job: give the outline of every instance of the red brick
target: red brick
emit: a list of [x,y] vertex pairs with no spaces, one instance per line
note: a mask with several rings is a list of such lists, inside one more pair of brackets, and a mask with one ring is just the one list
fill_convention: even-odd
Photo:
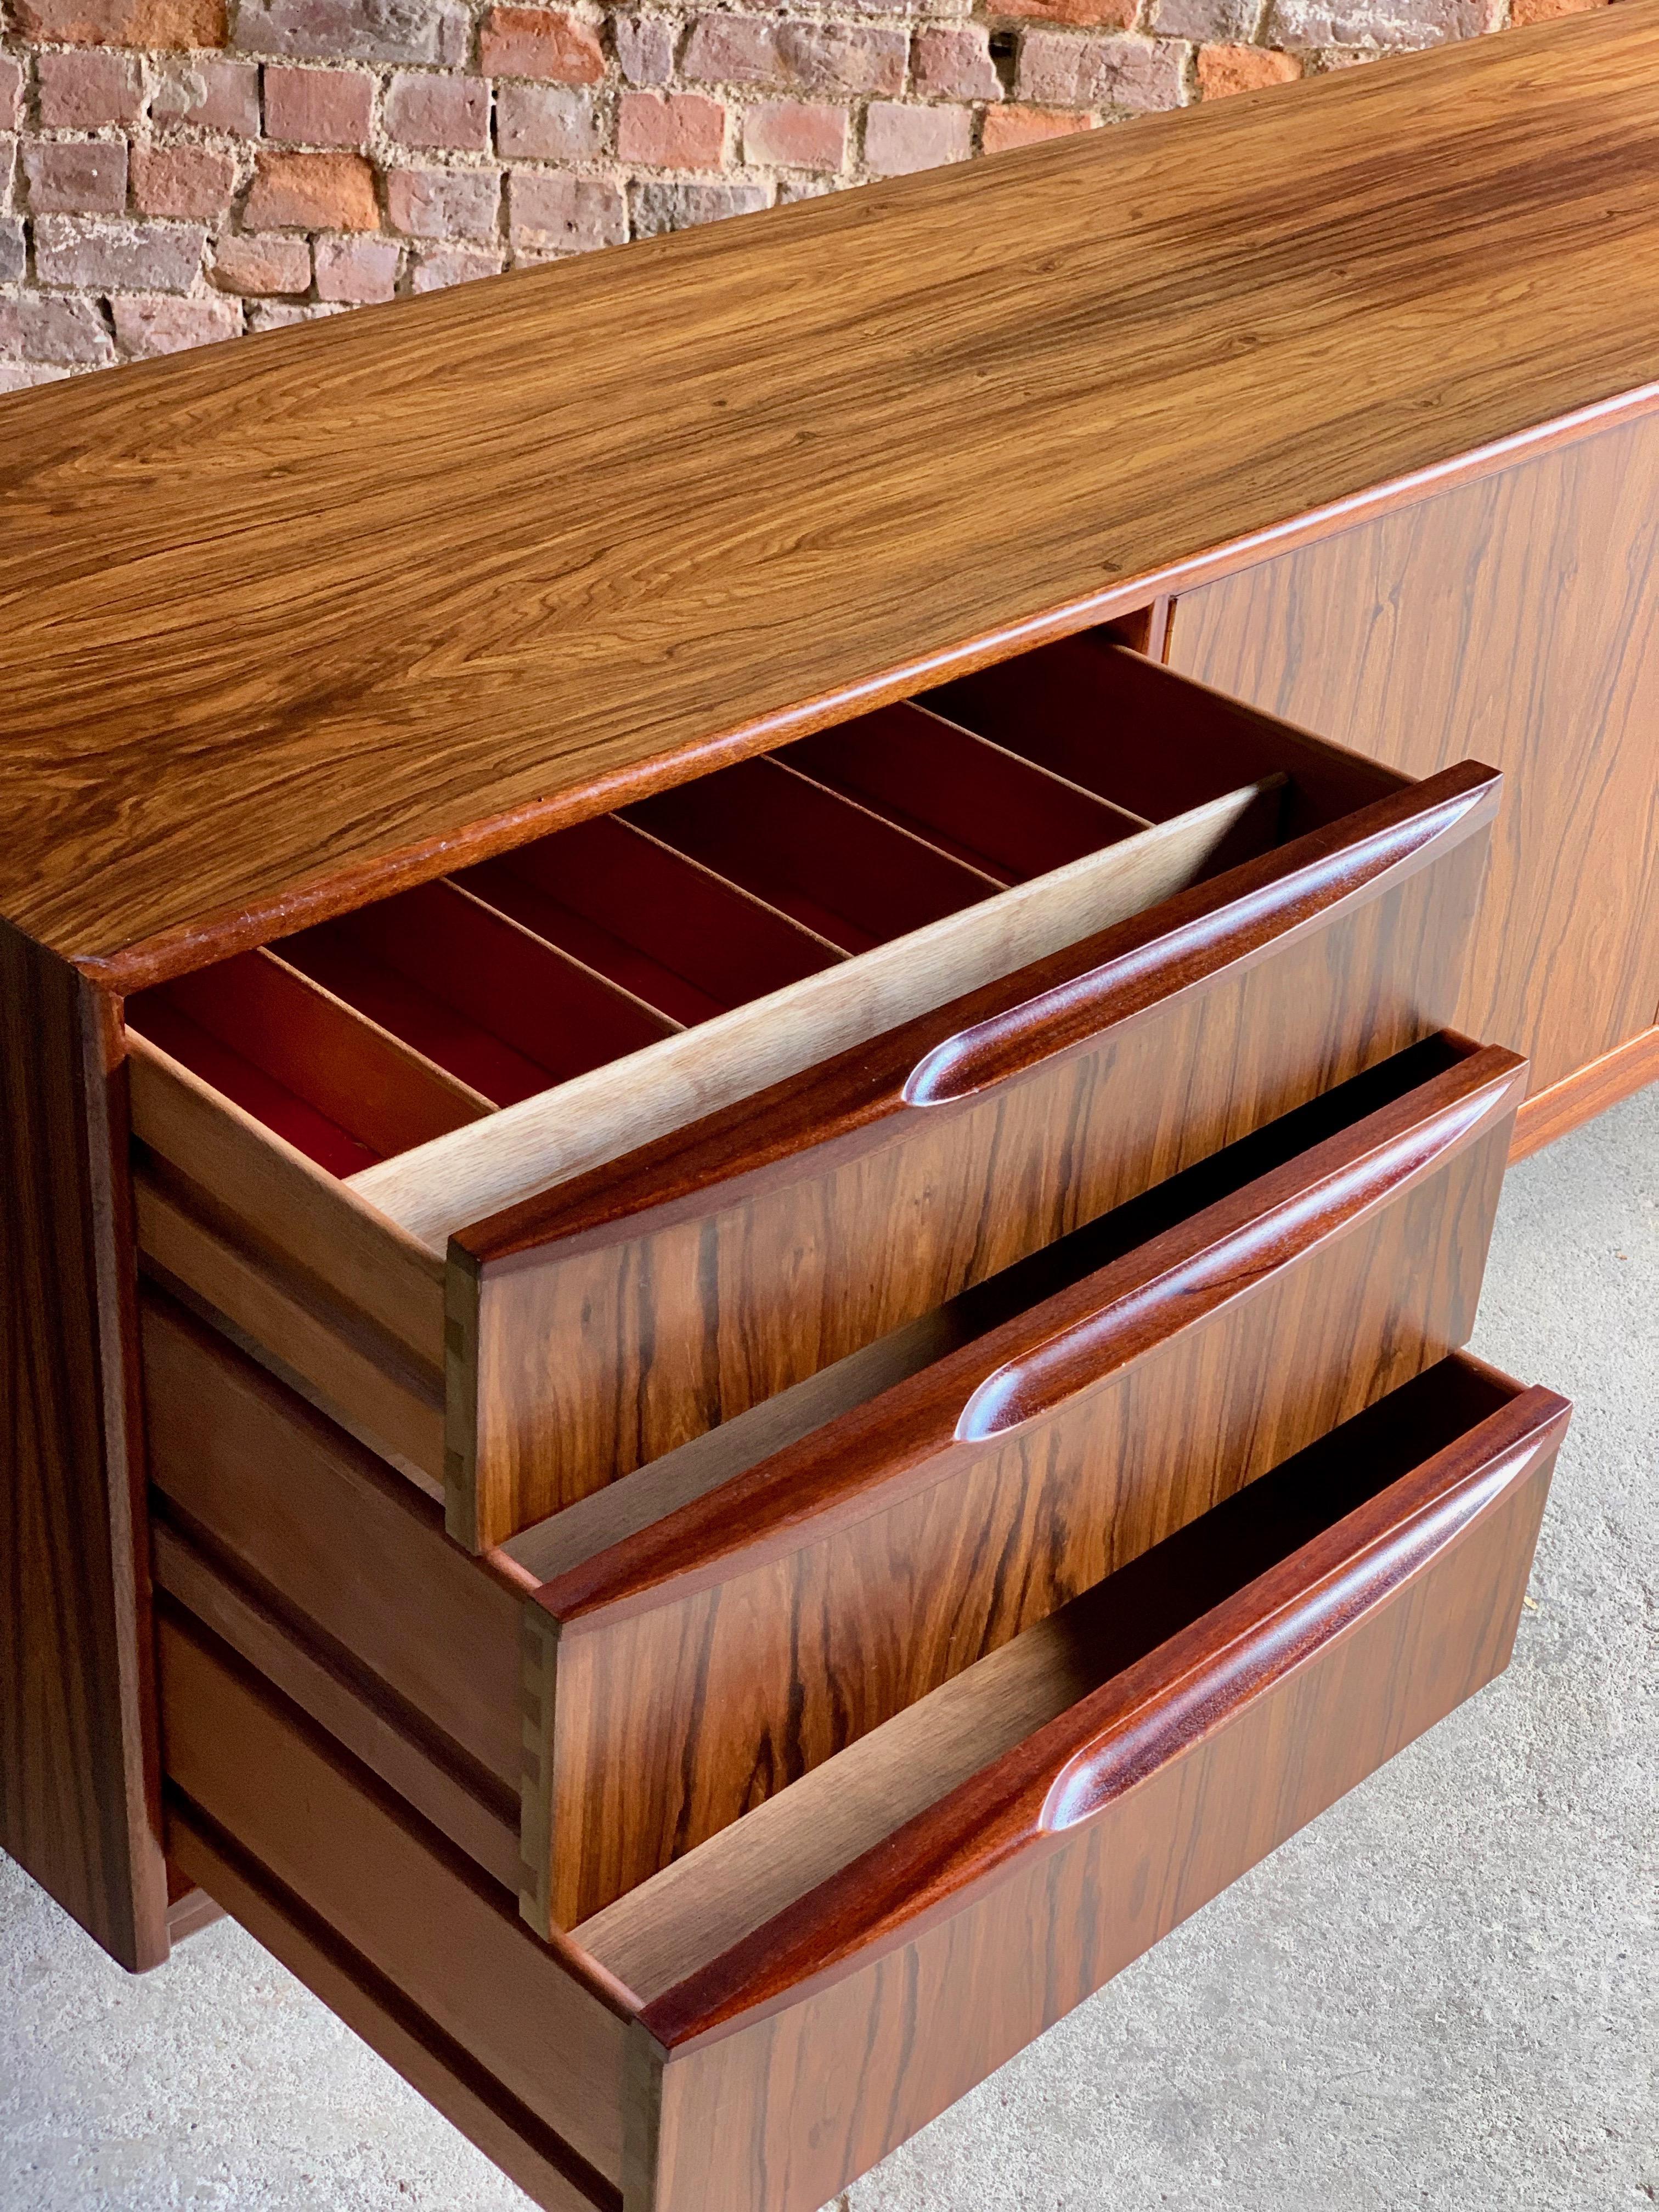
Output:
[[466,59],[471,40],[471,17],[461,0],[239,0],[232,42],[241,52],[291,60],[359,61],[380,64],[458,65]]
[[305,240],[287,236],[264,237],[234,232],[221,237],[215,245],[211,279],[222,290],[246,297],[306,292],[310,288],[312,274],[311,248]]
[[16,0],[15,15],[27,38],[58,45],[120,46],[153,51],[222,46],[227,34],[226,0]]
[[411,273],[411,289],[417,293],[434,291],[500,272],[504,260],[501,250],[462,244],[421,246]]
[[128,157],[125,140],[87,140],[33,141],[25,143],[22,161],[32,210],[37,213],[120,214],[125,207]]
[[[0,130],[15,127],[21,115],[23,83],[23,70],[21,62],[14,56],[0,53]],[[42,68],[48,60],[55,62],[65,58],[52,56],[41,58]],[[78,124],[70,124],[64,127],[87,127]],[[99,117],[97,120],[113,120],[120,118]]]
[[987,111],[982,125],[982,149],[985,153],[993,154],[1056,137],[1068,135],[1092,127],[1090,117],[1073,112],[1051,110],[1028,106],[1011,105]]
[[33,226],[37,272],[43,284],[89,291],[147,291],[189,292],[201,269],[206,233],[199,224],[121,224],[85,221],[62,216],[37,216]]
[[1518,27],[1582,12],[1606,4],[1607,0],[1511,0],[1510,21],[1512,26]]
[[997,0],[998,15],[1075,27],[1129,29],[1135,18],[1137,0]]
[[90,301],[28,294],[0,301],[0,352],[32,361],[97,366],[113,360],[115,349],[100,310]]
[[1091,108],[1113,107],[1132,111],[1172,108],[1182,103],[1182,51],[1177,45],[1144,38],[1113,35],[1078,36],[1047,29],[1025,33],[1022,44],[1018,82],[1019,98],[1041,105]]
[[362,70],[308,70],[268,66],[264,73],[265,133],[271,138],[310,146],[359,148],[365,144],[370,132],[374,80]]
[[317,290],[320,299],[356,304],[384,301],[394,297],[401,254],[398,242],[387,238],[361,238],[319,240],[314,248]]
[[647,237],[726,219],[733,216],[755,211],[769,204],[766,188],[755,183],[701,184],[640,180],[630,185],[629,197],[632,226],[636,237]]
[[1003,88],[990,54],[988,32],[979,26],[927,27],[916,31],[912,54],[912,88],[922,96],[969,101],[1001,100]]
[[960,107],[930,107],[872,101],[866,117],[865,164],[876,175],[907,174],[964,158],[970,150],[971,119],[968,109]]
[[394,140],[410,147],[466,151],[487,151],[490,142],[490,95],[489,83],[477,77],[410,73],[394,76],[385,97],[384,116],[386,131]]
[[373,167],[361,155],[347,153],[261,152],[244,216],[251,229],[278,228],[374,230],[380,225]]
[[713,14],[699,16],[693,24],[681,65],[683,76],[697,82],[763,87],[809,93],[896,93],[902,89],[909,42],[906,32],[885,27],[790,21],[765,17]]
[[622,161],[654,167],[684,169],[716,169],[722,166],[726,112],[722,104],[698,94],[624,93],[619,105],[618,150]]
[[236,179],[236,164],[231,154],[201,146],[159,147],[138,145],[132,148],[131,179],[134,205],[147,215],[216,221],[222,219],[229,206]]
[[188,123],[205,130],[256,138],[260,131],[258,69],[255,64],[197,57],[172,67],[163,76],[151,98],[151,116],[157,123]]
[[836,171],[843,166],[847,145],[848,117],[847,109],[827,104],[787,100],[760,101],[748,109],[744,118],[744,159],[753,162],[816,170]]
[[170,354],[240,335],[243,313],[239,301],[215,297],[194,299],[117,295],[112,301],[117,338],[125,354],[138,358]]
[[508,194],[509,230],[514,244],[560,251],[580,251],[622,242],[628,236],[627,210],[619,187],[605,180],[578,179],[565,173],[516,171],[510,176]]
[[591,92],[578,88],[533,83],[503,83],[496,93],[496,143],[502,155],[534,160],[577,161],[594,157],[605,150],[605,123]]
[[1197,72],[1201,97],[1209,100],[1292,81],[1302,76],[1302,64],[1293,56],[1253,46],[1222,46],[1200,48],[1197,58]]
[[[38,58],[40,121],[47,129],[88,130],[136,122],[143,106],[143,85],[139,62],[131,55],[110,52],[42,52]],[[5,83],[8,58],[0,57],[0,122],[9,117]]]
[[617,15],[611,19],[611,33],[622,77],[632,86],[653,86],[665,83],[672,75],[677,28],[672,18],[658,15]]
[[517,76],[574,83],[597,82],[605,74],[605,56],[596,26],[565,10],[495,4],[484,16],[480,33],[480,66],[486,76]]
[[387,172],[387,205],[392,227],[411,236],[432,239],[466,238],[486,239],[496,235],[501,179],[498,172],[456,168],[394,168]]

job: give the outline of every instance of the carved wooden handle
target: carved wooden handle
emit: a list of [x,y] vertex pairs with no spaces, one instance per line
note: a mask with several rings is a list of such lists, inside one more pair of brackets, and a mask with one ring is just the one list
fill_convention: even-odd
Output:
[[1324,835],[1327,849],[1309,865],[1129,951],[1114,960],[942,1040],[915,1063],[903,1085],[902,1098],[913,1107],[949,1103],[1017,1076],[1057,1054],[1080,1045],[1101,1030],[1148,1012],[1224,969],[1238,969],[1282,951],[1287,943],[1323,924],[1337,908],[1381,895],[1487,823],[1497,810],[1500,780],[1489,769],[1467,763],[1429,780],[1409,794],[1410,811],[1401,814],[1399,799],[1381,801],[1365,812],[1382,817],[1362,836]]
[[1459,1363],[1516,1394],[1503,1406],[1070,1708],[780,1914],[652,2002],[644,2016],[653,2034],[669,2048],[767,2016],[836,1981],[963,1909],[977,1893],[1089,1821],[1301,1670],[1424,1574],[1554,1454],[1571,1408],[1547,1389],[1524,1389],[1466,1359]]
[[1418,1093],[1407,1113],[1399,1105],[1373,1116],[1374,1141],[1357,1156],[1346,1131],[1279,1172],[1285,1194],[1174,1263],[989,1375],[974,1389],[957,1419],[954,1435],[962,1442],[992,1440],[1054,1413],[1066,1401],[1096,1385],[1139,1349],[1142,1325],[1153,1320],[1167,1334],[1173,1315],[1183,1327],[1247,1293],[1328,1237],[1392,1200],[1520,1104],[1528,1064],[1520,1056],[1495,1046],[1474,1054],[1436,1081],[1440,1098],[1425,1116]]

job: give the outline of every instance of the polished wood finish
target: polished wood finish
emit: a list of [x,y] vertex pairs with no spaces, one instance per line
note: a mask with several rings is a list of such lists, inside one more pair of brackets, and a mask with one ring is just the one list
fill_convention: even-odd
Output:
[[175,1802],[169,1811],[168,1832],[178,1861],[211,1893],[257,1940],[547,2212],[622,2212],[622,2196],[443,2029],[262,1866],[200,1815]]
[[1659,1025],[1647,1030],[1569,1078],[1527,1100],[1518,1116],[1511,1159],[1522,1158],[1659,1079]]
[[119,1961],[136,1971],[167,1956],[167,1896],[155,1785],[153,1698],[143,1538],[139,1412],[132,1359],[125,1089],[110,1011],[74,969],[0,921],[0,1844]]
[[1547,1091],[1653,1024],[1659,1009],[1659,556],[1652,522],[1659,501],[1659,418],[1644,418],[1351,530],[1176,599],[1168,647],[1173,665],[1421,777],[1471,753],[1504,769],[1506,797],[1455,1020],[1470,1033],[1499,1038],[1530,1055],[1536,1088]]
[[189,1820],[209,1820],[305,1903],[346,1947],[362,1956],[565,2142],[586,2169],[614,2185],[620,2175],[623,2145],[621,2081],[629,2006],[626,1991],[572,1947],[546,1944],[520,1921],[510,1899],[209,1634],[163,1600],[157,1630],[167,1784]]
[[[576,1933],[544,1943],[513,1921],[444,1841],[186,1616],[165,1609],[161,1637],[173,1856],[464,2124],[490,2114],[484,2147],[526,2178],[512,2135],[530,2140],[561,2181],[616,2212],[808,2212],[1499,1669],[1508,1658],[1549,1473],[1568,1412],[1563,1401],[1453,1357],[1181,1531],[686,1857]],[[744,1881],[750,1827],[770,1832],[758,1878]]]
[[1134,1653],[1089,1697],[688,1979],[647,2002],[642,2019],[661,2051],[652,2182],[634,2201],[663,2212],[811,2212],[1506,1665],[1566,1407],[1547,1392],[1528,1392],[1142,1656]]
[[[0,908],[38,940],[131,989],[463,863],[1050,635],[1130,610],[1377,487],[1418,478],[1645,384],[1659,282],[1659,187],[1645,163],[1659,15],[1635,1],[1589,16],[1169,116],[655,241],[374,313],[12,397],[0,500],[7,775],[0,784]],[[994,483],[996,559],[986,559],[987,486]]]
[[540,1714],[540,1759],[526,1765],[525,1850],[531,1924],[574,1926],[964,1668],[1468,1339],[1525,1064],[1494,1048],[1435,1068],[1427,1046],[1421,1080],[1406,1090],[1392,1064],[1254,1138],[1015,1271],[957,1324],[969,1340],[912,1377],[566,1573],[537,1593],[543,1645],[526,1700]]
[[143,1312],[156,1580],[506,1887],[520,1892],[521,1610],[534,1580],[503,1559],[474,1559],[447,1541],[439,1509],[175,1304],[149,1291]]
[[1394,794],[1030,969],[458,1236],[451,1244],[448,1430],[450,1532],[474,1547],[495,1543],[840,1358],[1438,1025],[1455,988],[1496,787],[1472,766]]

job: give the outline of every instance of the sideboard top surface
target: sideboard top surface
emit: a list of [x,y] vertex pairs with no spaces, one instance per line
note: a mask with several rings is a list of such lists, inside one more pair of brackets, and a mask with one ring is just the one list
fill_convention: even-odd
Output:
[[1130,605],[1289,522],[1618,397],[1659,374],[1659,0],[1103,131],[9,399],[0,416],[0,915],[118,988],[186,967],[933,679]]

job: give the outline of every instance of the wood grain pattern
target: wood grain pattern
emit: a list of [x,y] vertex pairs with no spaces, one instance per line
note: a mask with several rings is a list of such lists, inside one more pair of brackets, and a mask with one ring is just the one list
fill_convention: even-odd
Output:
[[109,1012],[73,969],[0,922],[0,1843],[108,1952],[135,1971],[167,1957],[167,1881],[160,1833],[135,1371],[131,1364],[125,1091]]
[[450,1533],[471,1546],[494,1544],[905,1322],[1033,1249],[1434,1029],[1454,993],[1494,791],[1487,772],[1470,767],[1389,798],[967,1000],[463,1234],[451,1245]]
[[411,1357],[319,1281],[257,1237],[205,1191],[163,1170],[140,1166],[133,1177],[137,1235],[146,1273],[168,1289],[177,1288],[241,1345],[431,1495],[443,1492],[445,1405],[441,1372]]
[[1566,1407],[1550,1393],[1518,1391],[1514,1402],[1109,1679],[1066,1713],[704,1970],[646,2005],[643,2018],[659,2048],[657,2171],[641,2206],[674,2212],[811,2212],[1506,1665]]
[[268,1950],[547,2212],[623,2212],[622,2194],[482,2067],[462,2044],[440,2028],[296,1895],[198,1813],[178,1802],[169,1808],[168,1832],[177,1859]]
[[252,1239],[284,1255],[291,1273],[315,1278],[341,1303],[357,1309],[416,1359],[437,1368],[442,1357],[444,1263],[441,1250],[433,1251],[131,1027],[126,1034],[133,1135],[142,1147],[199,1189],[213,1193],[221,1207],[252,1231]]
[[1521,1159],[1659,1079],[1659,1025],[1648,1029],[1575,1074],[1528,1099],[1518,1115],[1511,1160]]
[[1652,1024],[1659,1001],[1659,422],[1645,420],[1572,445],[1180,598],[1170,618],[1172,665],[1421,776],[1471,752],[1504,770],[1506,797],[1456,1018],[1459,1027],[1511,1043],[1533,1060],[1534,1086],[1545,1091]]
[[[510,844],[726,758],[781,741],[1017,647],[1144,604],[1208,557],[1244,557],[1288,523],[1637,388],[1650,378],[1659,241],[1649,88],[1659,61],[1659,15],[1640,0],[1589,17],[1288,87],[1274,102],[1230,101],[520,275],[494,285],[10,398],[0,499],[7,775],[0,787],[0,913],[128,988]],[[985,483],[996,481],[998,559],[984,560]],[[999,461],[1017,440],[1029,464],[1011,480]]]
[[472,1559],[444,1537],[441,1511],[345,1435],[168,1300],[148,1291],[142,1316],[150,1479],[165,1513],[373,1704],[395,1705],[398,1725],[428,1745],[516,1828],[520,1754],[519,1690],[521,1601],[532,1580],[505,1560]]
[[157,1518],[150,1529],[155,1583],[377,1778],[511,1896],[520,1888],[520,1823],[516,1802],[446,1750],[405,1703],[366,1679],[362,1668],[341,1661],[311,1629],[254,1592],[210,1547],[202,1548],[167,1519]]
[[526,1911],[533,1926],[573,1926],[1290,1455],[1467,1340],[1473,1322],[1524,1063],[1492,1048],[1384,1086],[1396,1063],[1339,1092],[1073,1239],[1079,1249],[1012,1271],[1026,1283],[988,1285],[967,1342],[915,1376],[545,1586],[536,1597],[544,1640],[528,1703],[541,1717],[538,1758],[526,1766]]
[[191,1818],[204,1815],[228,1834],[433,2021],[614,2186],[621,2169],[623,2054],[630,2001],[614,1981],[567,1944],[550,1946],[531,1934],[499,1888],[211,1638],[162,1600],[157,1625],[167,1777]]

